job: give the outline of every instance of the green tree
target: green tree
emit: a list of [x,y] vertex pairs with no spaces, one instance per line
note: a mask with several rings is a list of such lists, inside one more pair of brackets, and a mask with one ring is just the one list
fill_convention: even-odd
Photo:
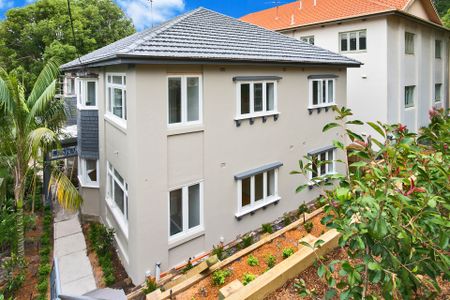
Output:
[[[23,207],[26,184],[27,174],[34,171],[33,166],[37,163],[42,163],[42,154],[51,147],[59,147],[58,132],[53,130],[62,124],[62,111],[63,107],[62,100],[54,99],[59,73],[59,65],[54,59],[50,59],[39,75],[28,97],[25,96],[25,87],[15,71],[9,73],[4,69],[0,67],[0,106],[1,118],[10,120],[11,127],[2,144],[1,162],[8,166],[14,178],[14,196],[16,207],[17,223],[17,251],[20,258],[24,256],[24,238]],[[55,169],[52,174],[51,182],[55,189],[55,195],[63,207],[70,209],[79,208],[83,200],[68,178],[62,173]]]
[[448,11],[450,8],[450,0],[434,0],[434,3],[437,10],[440,16],[444,16]]
[[72,0],[71,5],[76,41],[74,41],[70,24],[66,0],[39,0],[22,8],[15,8],[8,11],[4,20],[0,24],[0,65],[9,71],[15,70],[24,77],[27,89],[31,91],[31,87],[26,82],[34,82],[37,76],[50,57],[57,57],[63,63],[76,59],[77,49],[80,56],[114,42],[135,32],[134,26],[119,7],[111,0]]
[[448,28],[450,28],[450,9],[448,9],[448,10],[442,18],[443,25]]

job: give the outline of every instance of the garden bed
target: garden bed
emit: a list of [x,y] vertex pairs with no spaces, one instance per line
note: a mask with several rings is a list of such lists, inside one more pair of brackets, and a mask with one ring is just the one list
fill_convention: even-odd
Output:
[[[247,281],[252,274],[256,277],[262,274],[275,265],[281,262],[287,257],[298,250],[298,241],[308,234],[303,225],[303,219],[301,219],[283,229],[245,249],[244,249],[221,262],[213,267],[209,273],[196,279],[190,280],[186,283],[181,283],[179,287],[175,286],[172,290],[176,299],[218,299],[220,289],[236,279],[242,281],[246,273]],[[317,238],[327,230],[326,226],[321,224],[323,214],[320,209],[306,216],[313,225],[310,234]],[[225,276],[222,284],[214,284],[213,279],[215,275],[212,271],[223,270],[230,275]],[[170,296],[170,291],[166,291],[163,295],[163,299],[168,293]],[[253,261],[253,266],[250,265],[249,261]],[[293,249],[289,252],[287,249]]]

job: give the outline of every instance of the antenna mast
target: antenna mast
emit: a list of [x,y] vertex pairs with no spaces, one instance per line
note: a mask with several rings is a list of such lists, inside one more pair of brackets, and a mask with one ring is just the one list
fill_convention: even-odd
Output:
[[147,0],[150,2],[151,14],[151,26],[153,29],[154,25],[154,21],[153,10],[153,1],[155,0]]

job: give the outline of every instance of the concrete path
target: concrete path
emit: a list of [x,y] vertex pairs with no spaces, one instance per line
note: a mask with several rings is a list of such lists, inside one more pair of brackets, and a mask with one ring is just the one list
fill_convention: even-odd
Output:
[[65,295],[74,296],[80,296],[96,289],[96,286],[91,264],[87,256],[86,245],[77,213],[74,214],[68,213],[60,209],[56,209],[54,223],[54,254],[58,259],[61,287],[61,293]]

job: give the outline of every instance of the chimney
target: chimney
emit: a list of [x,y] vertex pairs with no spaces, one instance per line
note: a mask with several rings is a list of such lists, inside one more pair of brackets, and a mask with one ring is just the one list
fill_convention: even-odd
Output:
[[291,16],[291,24],[289,25],[295,25],[295,16],[293,13]]
[[317,0],[313,0],[313,5],[316,6],[317,4]]
[[299,8],[301,11],[302,7],[302,0],[299,0]]

